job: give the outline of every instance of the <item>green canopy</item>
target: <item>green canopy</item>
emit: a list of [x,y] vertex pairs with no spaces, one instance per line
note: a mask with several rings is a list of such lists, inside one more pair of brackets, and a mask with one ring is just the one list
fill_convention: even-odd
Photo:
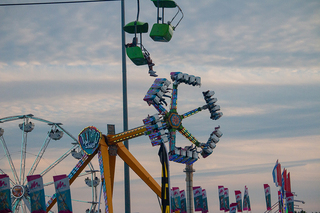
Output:
[[[159,0],[159,7],[164,8],[175,8],[177,6],[175,2],[172,0]],[[151,0],[154,4],[157,8],[158,6],[158,0]]]
[[[147,33],[148,31],[148,23],[144,22],[136,21],[134,21],[129,23],[124,26],[124,31],[131,34],[138,33]],[[136,22],[137,32],[135,32],[135,31],[135,24]]]

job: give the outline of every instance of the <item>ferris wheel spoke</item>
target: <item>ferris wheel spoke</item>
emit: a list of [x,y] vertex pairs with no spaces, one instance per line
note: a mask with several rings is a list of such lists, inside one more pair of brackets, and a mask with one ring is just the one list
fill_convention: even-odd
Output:
[[25,205],[22,204],[22,200],[20,203],[20,205],[22,213],[27,213]]
[[69,155],[70,155],[71,151],[79,146],[77,143],[76,145],[75,145],[70,149],[66,152],[59,158],[47,168],[42,172],[41,171],[40,175],[43,176],[47,173],[57,165]]
[[12,209],[14,213],[20,212],[19,211],[19,210],[21,199],[17,199],[19,198],[15,199],[14,203],[13,201],[13,205]]
[[[2,145],[6,155],[8,161],[12,172],[15,180],[17,183],[18,179],[18,176],[14,165],[9,151],[7,147],[6,143],[2,135],[0,138],[0,139],[2,143]],[[13,181],[10,178],[11,182]],[[0,171],[4,173],[2,170]]]
[[3,123],[8,121],[12,121],[25,118],[28,117],[32,117],[33,115],[31,114],[27,114],[29,115],[25,115],[11,116],[3,118],[0,119],[0,123]]
[[61,125],[61,123],[56,124],[58,123],[54,123],[55,126],[60,129],[65,133],[71,138],[76,142],[74,143],[78,143],[78,139],[76,138],[63,128],[59,125]]
[[14,206],[17,204],[18,200],[18,199],[12,196],[11,195],[12,205],[12,211],[15,212]]
[[91,162],[90,163],[89,161],[88,166],[92,172],[94,169],[94,168]]
[[[44,141],[42,146],[30,170],[28,173],[28,175],[33,175],[43,155],[46,150],[46,149],[49,144],[51,140],[50,136],[49,138],[50,131],[49,131],[45,140]],[[53,127],[53,125],[51,128],[52,131]],[[24,181],[25,184],[26,180],[26,178]]]
[[[24,180],[25,174],[25,168],[26,156],[27,140],[27,132],[24,131],[24,127],[23,127],[22,140],[21,149],[21,153],[20,170],[20,177],[19,182],[21,185]],[[26,123],[22,123],[24,124]],[[22,125],[24,126],[26,125]]]
[[54,123],[44,119],[33,116],[32,115],[32,119],[36,120],[49,124],[54,124]]
[[[22,199],[25,205],[24,210],[26,210],[26,208],[31,212],[31,206],[29,200],[24,196],[23,195]],[[24,211],[26,212],[28,211]]]

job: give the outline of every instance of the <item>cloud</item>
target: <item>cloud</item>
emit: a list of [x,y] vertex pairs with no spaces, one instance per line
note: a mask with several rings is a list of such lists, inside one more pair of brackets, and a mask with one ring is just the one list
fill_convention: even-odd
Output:
[[[45,64],[69,64],[105,63],[106,59],[114,62],[116,56],[120,57],[120,52],[115,50],[120,49],[120,32],[112,29],[115,28],[119,29],[118,25],[120,18],[117,13],[112,13],[115,7],[119,7],[118,3],[111,2],[107,4],[88,4],[83,8],[83,4],[67,5],[12,7],[6,8],[6,12],[2,14],[3,20],[0,34],[3,39],[0,45],[5,49],[1,51],[1,59],[3,62],[13,64],[21,62]],[[91,11],[96,11],[93,16]]]
[[[308,211],[315,211],[320,206],[308,194],[319,197],[312,184],[317,184],[319,164],[317,143],[319,139],[319,67],[319,3],[315,1],[302,2],[254,1],[197,1],[177,1],[184,12],[185,17],[175,31],[169,43],[154,42],[147,33],[143,35],[143,43],[150,53],[159,77],[170,79],[170,72],[180,71],[202,77],[202,87],[195,87],[179,84],[178,101],[178,113],[182,114],[205,104],[201,92],[213,89],[224,116],[216,121],[212,121],[208,112],[202,112],[183,120],[183,124],[200,142],[206,142],[214,127],[220,125],[223,136],[211,156],[196,163],[195,183],[207,188],[211,200],[208,206],[215,206],[217,184],[227,184],[231,190],[248,185],[256,210],[262,212],[265,208],[262,189],[262,183],[272,183],[270,172],[277,158],[293,173],[293,184],[296,191],[308,199],[311,207]],[[116,132],[122,132],[122,93],[120,11],[120,2],[22,7],[0,7],[0,90],[1,118],[12,115],[31,113],[40,118],[63,123],[63,127],[75,136],[86,126],[94,125],[104,133],[108,123],[116,124]],[[148,106],[142,99],[155,79],[148,77],[148,66],[136,66],[127,58],[127,78],[129,129],[142,125],[142,119],[157,112],[152,106]],[[130,150],[153,177],[159,178],[157,147],[152,147],[147,136],[130,140]],[[139,192],[142,182],[132,175],[135,198],[134,211],[147,212],[159,201],[145,188]],[[5,137],[10,150],[21,146],[21,133],[17,126],[21,121],[2,123],[0,127],[5,129]],[[29,136],[30,154],[43,142],[49,127],[36,122],[36,128]],[[156,9],[151,1],[141,1],[140,21],[149,22],[149,32],[156,19]],[[122,162],[118,161],[115,195],[117,206],[123,206],[123,171]],[[184,188],[184,165],[171,164],[172,184]],[[136,19],[136,1],[126,1],[126,23]],[[70,148],[70,141],[64,138],[60,142],[49,144],[53,154],[58,149]],[[177,146],[191,145],[189,141],[178,133]],[[141,207],[136,199],[141,196],[153,205]],[[166,21],[174,15],[175,9],[167,9],[165,17]],[[133,35],[126,34],[126,42],[131,42]],[[12,154],[19,159],[20,151]],[[0,148],[0,157],[5,153]],[[6,162],[4,158],[0,158],[0,162]],[[83,183],[78,184],[83,189]]]
[[[203,64],[227,67],[297,67],[301,68],[306,67],[313,68],[318,67],[319,46],[317,44],[319,31],[314,27],[318,25],[319,16],[315,11],[319,5],[315,2],[310,2],[302,5],[296,2],[289,3],[261,2],[257,3],[252,1],[247,2],[235,1],[232,5],[218,1],[214,2],[191,5],[187,2],[180,3],[181,8],[185,11],[185,17],[174,33],[172,41],[168,44],[155,43],[145,34],[145,46],[157,60],[153,61],[161,64],[165,63],[180,62],[194,64]],[[2,38],[1,61],[7,63],[24,63],[75,64],[79,65],[89,64],[120,63],[120,34],[119,30],[120,18],[120,10],[118,1],[98,4],[89,4],[84,7],[80,4],[65,7],[61,5],[34,7],[9,7],[4,14],[0,33]],[[150,1],[149,4],[142,4],[140,20],[149,22],[150,28],[156,15],[156,9]],[[136,2],[127,2],[127,21],[135,19],[136,15]],[[167,18],[171,17],[172,10],[167,9]],[[131,35],[127,35],[127,39],[131,41]],[[170,57],[166,52],[171,51]]]
[[[314,2],[306,4],[293,3],[289,5],[287,3],[271,2],[247,2],[235,1],[231,4],[219,1],[208,4],[190,5],[190,3],[185,3],[187,8],[185,24],[181,26],[182,30],[176,32],[173,43],[180,49],[172,49],[175,61],[193,64],[204,64],[227,67],[292,67],[290,68],[299,67],[318,67],[319,64],[316,59],[319,54],[319,47],[314,45],[318,40],[318,31],[315,26],[317,26],[318,14],[309,11],[320,6]],[[167,58],[164,51],[160,54],[165,57],[167,61],[172,61],[172,57]],[[184,50],[182,54],[177,52],[182,48]],[[174,40],[177,36],[180,39]],[[198,11],[201,11],[200,16]]]

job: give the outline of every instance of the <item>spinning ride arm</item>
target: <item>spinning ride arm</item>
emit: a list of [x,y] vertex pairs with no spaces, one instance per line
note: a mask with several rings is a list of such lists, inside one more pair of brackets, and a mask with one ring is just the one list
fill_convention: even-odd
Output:
[[183,136],[184,136],[191,142],[198,147],[201,147],[201,143],[186,129],[183,127],[182,128],[178,130]]
[[171,99],[170,110],[175,110],[176,112],[177,108],[177,98],[178,88],[178,84],[173,84]]
[[138,137],[145,134],[146,128],[146,126],[141,126],[127,131],[125,131],[121,133],[113,135],[107,135],[108,140],[107,141],[108,144],[119,143],[123,141],[128,140],[133,138]]
[[181,115],[181,118],[184,119],[193,115],[203,110],[201,109],[203,108],[199,107],[195,109]]

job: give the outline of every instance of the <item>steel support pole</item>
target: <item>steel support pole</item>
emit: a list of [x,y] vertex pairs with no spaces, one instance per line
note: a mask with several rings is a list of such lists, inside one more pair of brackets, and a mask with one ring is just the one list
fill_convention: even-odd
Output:
[[193,205],[193,172],[195,172],[194,168],[193,170],[193,165],[187,165],[186,163],[186,167],[184,171],[185,173],[186,171],[186,192],[187,196],[186,205],[187,213],[192,213],[194,212]]
[[[128,117],[127,96],[127,82],[126,63],[125,42],[125,33],[123,29],[125,25],[125,0],[121,0],[121,25],[122,45],[121,43],[122,49],[122,77],[123,97],[123,130],[126,131],[128,130]],[[125,213],[129,213],[131,212],[130,191],[130,178],[129,167],[125,162],[124,164],[124,182],[125,188],[124,186],[125,196]],[[129,151],[129,146],[128,141],[124,141],[125,148],[126,147]]]

